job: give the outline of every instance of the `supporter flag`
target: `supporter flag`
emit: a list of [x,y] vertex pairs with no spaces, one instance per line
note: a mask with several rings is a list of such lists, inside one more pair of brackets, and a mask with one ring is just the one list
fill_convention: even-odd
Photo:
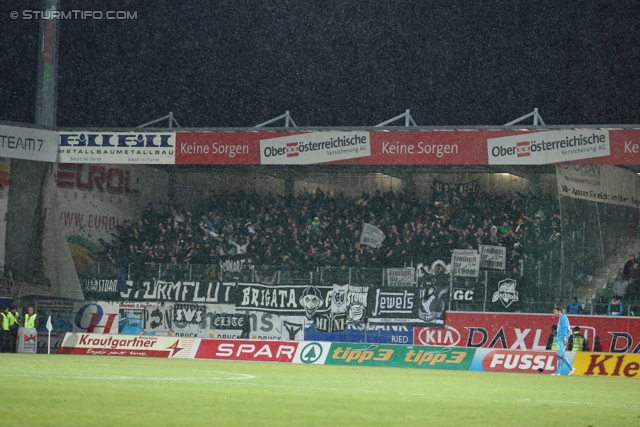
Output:
[[347,309],[347,296],[349,288],[349,285],[342,285],[334,284],[333,287],[332,297],[331,304],[331,313],[341,314],[345,313]]
[[372,224],[364,223],[363,228],[361,234],[360,242],[361,244],[370,246],[375,248],[379,248],[384,240],[385,236],[383,232]]
[[460,250],[456,249],[453,254],[451,263],[452,265],[452,273],[454,276],[471,277],[477,277],[479,273],[480,261],[480,255],[474,250]]

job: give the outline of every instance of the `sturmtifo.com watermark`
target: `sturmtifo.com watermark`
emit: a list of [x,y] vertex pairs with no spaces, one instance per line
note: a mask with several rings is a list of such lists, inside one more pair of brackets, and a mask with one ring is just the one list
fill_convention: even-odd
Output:
[[111,10],[104,11],[96,10],[71,10],[67,11],[53,10],[22,10],[21,12],[13,11],[9,14],[11,19],[36,20],[138,20],[137,11]]

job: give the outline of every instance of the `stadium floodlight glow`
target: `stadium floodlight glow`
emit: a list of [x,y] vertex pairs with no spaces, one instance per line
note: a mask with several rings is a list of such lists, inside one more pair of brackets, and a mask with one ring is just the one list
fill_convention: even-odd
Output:
[[416,122],[415,122],[410,113],[410,112],[409,108],[404,113],[397,116],[381,123],[380,123],[374,126],[377,127],[382,127],[387,125],[393,122],[403,118],[405,119],[405,127],[413,126],[417,126]]
[[285,127],[290,127],[290,123],[291,125],[292,123],[293,127],[297,127],[290,114],[290,110],[286,110],[284,114],[274,118],[267,121],[254,126],[254,128],[263,127],[270,124],[275,122],[281,119],[285,119]]
[[174,123],[178,129],[180,126],[174,116],[172,112],[169,112],[168,115],[159,118],[144,124],[137,126],[137,128],[143,128],[156,123],[160,122],[164,120],[168,120],[168,128],[172,128]]
[[530,113],[529,113],[510,122],[505,124],[504,126],[510,126],[520,122],[530,117],[533,117],[533,126],[538,126],[539,124],[544,125],[542,126],[546,125],[543,120],[538,111],[538,108],[534,108],[534,110]]

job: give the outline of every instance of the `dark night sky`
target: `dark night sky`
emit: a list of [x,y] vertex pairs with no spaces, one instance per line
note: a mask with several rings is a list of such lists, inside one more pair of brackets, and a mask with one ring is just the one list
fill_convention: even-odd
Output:
[[[370,126],[409,110],[419,126],[501,125],[538,107],[546,124],[640,124],[640,1],[533,2],[529,1],[451,1],[269,0],[259,1],[223,0],[195,2],[143,1],[112,1],[96,2],[61,0],[63,10],[81,9],[137,11],[138,20],[118,21],[73,20],[61,22],[58,126],[130,127],[173,112],[183,127],[248,127],[290,111],[298,126]],[[0,120],[33,123],[39,27],[37,21],[12,20],[9,12],[40,8],[40,1],[3,0],[0,5]]]

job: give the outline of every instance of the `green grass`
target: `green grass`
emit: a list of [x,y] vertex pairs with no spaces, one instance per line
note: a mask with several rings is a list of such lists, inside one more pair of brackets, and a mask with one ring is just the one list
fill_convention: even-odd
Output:
[[469,425],[496,426],[549,426],[553,425],[594,426],[613,426],[640,425],[640,380],[593,377],[557,377],[546,375],[364,367],[303,365],[199,360],[125,358],[93,356],[2,354],[0,358],[0,379],[2,383],[0,406],[0,425],[5,426],[222,426],[226,425],[297,426],[413,426]]

